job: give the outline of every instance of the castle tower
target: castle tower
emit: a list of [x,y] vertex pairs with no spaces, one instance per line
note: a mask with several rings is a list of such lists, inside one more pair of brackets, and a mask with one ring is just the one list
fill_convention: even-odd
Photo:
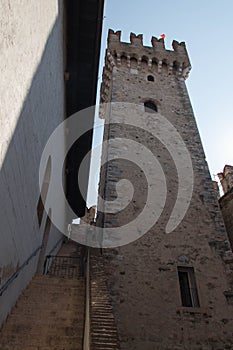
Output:
[[[101,91],[101,102],[105,104],[100,112],[105,121],[104,140],[110,143],[104,143],[100,184],[100,194],[104,201],[99,200],[97,220],[97,226],[103,226],[106,237],[103,233],[101,258],[104,263],[121,345],[121,349],[169,350],[200,349],[233,349],[232,333],[233,325],[233,296],[232,255],[215,194],[185,83],[191,67],[185,44],[173,40],[173,50],[166,50],[163,39],[152,38],[152,47],[143,46],[143,35],[130,34],[130,43],[121,42],[121,33],[110,30]],[[119,235],[119,245],[115,233]]]

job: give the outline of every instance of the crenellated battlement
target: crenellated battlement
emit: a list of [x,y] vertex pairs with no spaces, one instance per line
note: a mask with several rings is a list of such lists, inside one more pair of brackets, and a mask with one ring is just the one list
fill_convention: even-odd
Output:
[[164,39],[160,38],[152,37],[151,42],[152,46],[151,47],[143,45],[143,34],[136,35],[135,33],[130,33],[130,43],[121,42],[121,31],[114,31],[110,29],[108,33],[108,46],[106,51],[105,62],[103,73],[101,89],[101,102],[108,102],[111,94],[110,90],[113,68],[119,68],[128,69],[133,74],[140,74],[141,71],[144,75],[145,70],[149,74],[164,74],[172,76],[176,76],[180,79],[187,79],[191,66],[184,41],[180,43],[174,40],[172,44],[173,50],[167,50],[165,47]]
[[186,79],[191,69],[191,65],[186,48],[185,42],[178,43],[175,39],[172,44],[173,50],[167,50],[165,47],[164,39],[160,38],[152,37],[151,42],[152,46],[151,47],[143,45],[143,34],[136,35],[135,33],[130,33],[130,43],[121,42],[121,31],[114,31],[110,29],[108,33],[108,54],[110,59],[115,62],[115,66],[120,66],[123,60],[127,60],[127,66],[130,67],[132,59],[137,61],[137,69],[141,69],[141,64],[147,62],[149,72],[154,65],[158,73],[162,72],[162,67],[167,67],[167,74],[174,74],[183,78]]

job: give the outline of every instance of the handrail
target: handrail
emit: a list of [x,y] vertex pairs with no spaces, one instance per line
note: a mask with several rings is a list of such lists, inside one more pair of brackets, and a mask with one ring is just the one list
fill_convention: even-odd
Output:
[[21,271],[29,262],[33,257],[37,255],[38,251],[41,250],[42,246],[41,244],[29,257],[18,269],[5,283],[0,289],[0,297],[6,291],[9,286],[18,276]]
[[60,242],[64,240],[64,239],[63,235],[56,243],[54,246],[49,252],[45,259],[43,267],[43,274],[46,274],[47,272],[47,263],[49,259],[56,256],[57,255],[52,255],[51,253],[57,248]]
[[87,259],[86,272],[86,283],[85,310],[85,322],[84,327],[83,346],[83,350],[90,350],[90,252],[88,247]]
[[78,256],[74,256],[60,255],[47,255],[46,258],[55,258],[53,257],[57,258],[61,258],[74,259],[80,259],[80,257]]

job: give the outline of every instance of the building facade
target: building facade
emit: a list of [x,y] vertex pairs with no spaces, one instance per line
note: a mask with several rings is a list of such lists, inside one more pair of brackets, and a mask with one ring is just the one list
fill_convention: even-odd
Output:
[[[1,166],[0,185],[1,207],[0,234],[1,238],[0,251],[0,325],[6,317],[22,292],[36,273],[42,273],[45,259],[47,254],[56,254],[61,244],[67,225],[73,219],[66,216],[62,201],[55,203],[62,223],[62,233],[53,225],[53,208],[44,209],[39,186],[39,169],[42,152],[50,136],[57,126],[72,114],[95,103],[102,22],[103,0],[89,1],[57,0],[33,2],[24,0],[11,2],[3,0],[0,5],[1,20],[0,25],[0,47],[1,81],[0,86],[1,104],[0,119],[1,125],[0,158]],[[77,170],[84,154],[91,149],[92,130],[68,153],[64,174],[67,199],[78,217],[84,215],[86,204],[85,192],[83,199],[78,187],[73,185]],[[42,194],[45,198],[49,190],[51,175],[54,170],[53,158],[48,157],[42,177]],[[65,159],[66,138],[66,134],[59,142],[60,156]],[[84,192],[87,191],[89,168],[88,161],[83,175],[85,179]],[[89,115],[90,129],[93,125],[94,115]]]
[[[99,191],[103,200],[98,204],[97,225],[105,229],[124,227],[142,213],[147,205],[150,193],[163,185],[165,177],[167,189],[165,199],[158,190],[158,198],[154,197],[150,206],[150,215],[144,218],[145,222],[156,216],[155,222],[144,235],[140,235],[142,219],[134,226],[134,231],[138,231],[138,239],[124,240],[118,245],[114,240],[110,243],[102,241],[102,255],[100,259],[104,261],[105,269],[120,341],[121,349],[169,350],[200,349],[210,350],[232,349],[233,310],[232,291],[233,286],[232,265],[232,254],[215,194],[185,83],[189,71],[191,67],[185,44],[173,41],[173,50],[166,50],[163,39],[152,38],[152,47],[143,46],[143,36],[131,33],[130,43],[121,42],[121,33],[110,30],[101,91],[101,102],[105,104],[102,111],[102,116],[105,120],[104,141],[111,141],[103,147],[102,165]],[[169,143],[174,128],[180,135],[191,159],[192,169],[192,181],[185,176],[179,178],[180,166],[184,171],[188,167],[183,150],[178,141],[171,148]],[[167,225],[181,191],[180,207],[188,200],[187,211],[176,226],[170,231]],[[122,179],[128,180],[124,188],[126,194],[132,183],[131,197],[124,208],[119,207],[118,212],[111,212],[111,203],[115,203],[115,210],[122,200],[118,185]],[[163,170],[163,174],[158,166],[156,175],[151,167],[153,162],[141,156],[145,148],[150,151],[150,155],[158,160]],[[141,124],[129,125],[124,120],[132,120],[132,105],[136,106],[138,115],[142,120]],[[123,159],[122,150],[127,151],[132,140],[138,156]],[[120,147],[113,144],[120,138]],[[189,199],[190,186],[193,186]],[[148,182],[147,173],[152,180]],[[162,126],[165,119],[166,129]],[[111,241],[111,232],[107,238]]]

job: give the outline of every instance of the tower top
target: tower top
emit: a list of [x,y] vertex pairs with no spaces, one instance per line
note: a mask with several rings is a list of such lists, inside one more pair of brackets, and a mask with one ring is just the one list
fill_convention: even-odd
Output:
[[184,78],[187,78],[188,74],[191,69],[191,66],[186,47],[185,42],[180,42],[173,40],[172,44],[173,50],[168,50],[165,48],[164,39],[152,36],[151,41],[152,46],[143,46],[143,34],[136,35],[135,33],[130,33],[130,43],[122,42],[121,39],[121,31],[117,31],[115,32],[111,29],[109,29],[108,36],[108,49],[113,57],[124,55],[137,58],[138,59],[146,58],[149,61],[155,60],[156,62],[160,62],[165,63],[169,66],[172,67],[176,66]]
[[223,190],[224,194],[226,193],[233,188],[233,166],[229,165],[225,165],[223,171],[223,172],[217,174],[221,183]]

